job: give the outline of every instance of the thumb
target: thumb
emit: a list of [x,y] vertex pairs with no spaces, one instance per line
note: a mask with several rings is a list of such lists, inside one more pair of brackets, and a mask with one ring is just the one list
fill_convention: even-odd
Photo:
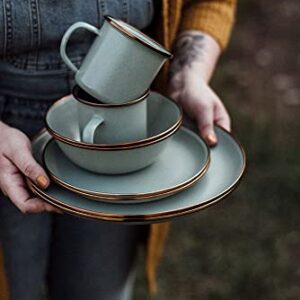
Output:
[[44,189],[48,187],[50,182],[50,181],[46,173],[42,167],[36,162],[32,155],[31,150],[30,148],[24,147],[21,152],[18,150],[13,153],[12,156],[11,160],[22,173],[27,177],[37,184],[40,188]]
[[206,142],[209,146],[215,146],[217,143],[217,138],[214,130],[213,121],[213,110],[211,106],[206,106],[208,107],[203,107],[197,111],[195,116],[199,132],[202,137]]

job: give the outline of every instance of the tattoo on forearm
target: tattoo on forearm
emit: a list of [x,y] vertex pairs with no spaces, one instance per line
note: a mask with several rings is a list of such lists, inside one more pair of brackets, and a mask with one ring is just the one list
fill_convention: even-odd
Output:
[[176,42],[173,52],[174,52],[174,60],[171,65],[170,74],[171,77],[179,71],[184,67],[191,67],[192,63],[196,60],[200,61],[203,53],[204,43],[204,35],[188,33],[183,33]]

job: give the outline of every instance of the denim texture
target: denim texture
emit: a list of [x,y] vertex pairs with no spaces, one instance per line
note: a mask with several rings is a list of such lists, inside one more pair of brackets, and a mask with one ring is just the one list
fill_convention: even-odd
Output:
[[[100,28],[104,20],[103,16],[107,14],[121,19],[141,29],[147,27],[151,22],[153,15],[153,4],[151,0],[45,0],[2,0],[0,6],[0,46],[0,56],[4,59],[10,62],[19,68],[44,70],[65,67],[60,58],[59,53],[59,46],[61,38],[68,27],[78,21],[84,21]],[[73,36],[70,42],[69,53],[70,58],[75,60],[80,60],[87,50],[91,41],[95,37],[83,30],[78,30]]]
[[[134,269],[135,255],[140,241],[146,236],[147,226],[125,226],[117,224],[89,220],[65,214],[61,215],[45,213],[37,214],[23,214],[0,192],[0,240],[4,250],[5,265],[9,287],[11,300],[40,300],[47,285],[51,300],[79,300],[83,299],[130,300],[134,279]],[[73,74],[69,71],[59,56],[59,44],[64,31],[76,21],[84,21],[99,27],[103,24],[103,15],[109,14],[142,29],[149,25],[153,16],[153,5],[151,0],[122,0],[117,1],[105,0],[4,0],[0,2],[0,78],[0,120],[22,131],[32,138],[44,125],[44,117],[47,110],[54,101],[70,93],[71,89],[74,84]],[[80,64],[94,37],[86,32],[79,31],[75,33],[68,49],[69,56],[76,64]]]

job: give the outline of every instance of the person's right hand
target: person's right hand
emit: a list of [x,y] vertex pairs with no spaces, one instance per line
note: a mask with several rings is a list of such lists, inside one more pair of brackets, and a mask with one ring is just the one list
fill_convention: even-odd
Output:
[[26,186],[23,176],[27,177],[37,184],[39,187],[44,189],[48,187],[49,183],[49,179],[43,169],[34,159],[31,153],[31,144],[27,136],[20,131],[5,124],[0,122],[0,188],[4,195],[8,196],[10,199],[19,210],[24,213],[36,213],[45,211],[52,212],[59,212],[59,210],[36,197],[32,197]]

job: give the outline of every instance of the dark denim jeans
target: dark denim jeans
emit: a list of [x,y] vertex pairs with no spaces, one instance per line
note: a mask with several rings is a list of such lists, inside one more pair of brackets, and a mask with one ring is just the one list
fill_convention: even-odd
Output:
[[[9,286],[11,300],[40,300],[44,289],[48,288],[50,299],[59,300],[100,300],[120,300],[130,299],[134,278],[134,261],[139,242],[145,236],[148,229],[146,226],[124,226],[117,224],[89,220],[71,216],[45,213],[24,215],[5,197],[0,192],[0,238],[4,251],[5,265]],[[48,108],[55,100],[70,93],[73,83],[73,75],[62,62],[59,56],[58,45],[63,33],[72,23],[82,20],[97,26],[102,24],[104,14],[109,14],[122,19],[140,28],[147,26],[150,22],[153,14],[152,1],[134,0],[111,1],[107,0],[25,0],[19,1],[7,0],[0,3],[0,22],[6,26],[0,28],[0,38],[1,44],[0,55],[3,59],[0,63],[0,120],[23,131],[30,137],[37,133],[44,125],[43,119]],[[92,39],[79,31],[70,46],[69,53],[73,60],[79,65],[87,50]]]

